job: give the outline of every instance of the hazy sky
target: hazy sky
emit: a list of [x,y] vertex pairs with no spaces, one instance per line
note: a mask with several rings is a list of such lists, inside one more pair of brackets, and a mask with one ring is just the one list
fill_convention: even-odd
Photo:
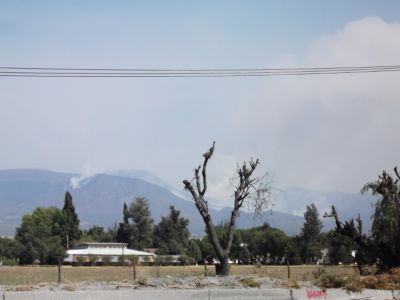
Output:
[[[182,179],[191,177],[193,168],[201,161],[201,155],[215,139],[217,143],[215,156],[210,163],[211,195],[221,198],[227,194],[227,181],[234,173],[237,163],[254,156],[262,160],[262,169],[272,172],[276,186],[297,186],[328,191],[334,190],[358,192],[365,181],[374,180],[382,169],[389,170],[400,161],[400,141],[398,132],[400,117],[400,73],[391,73],[268,78],[246,78],[76,79],[0,78],[0,168],[28,168],[35,167],[88,174],[118,169],[147,169],[179,188]],[[0,1],[0,66],[22,66],[119,68],[263,68],[272,67],[400,65],[400,1],[392,1],[139,1]]]

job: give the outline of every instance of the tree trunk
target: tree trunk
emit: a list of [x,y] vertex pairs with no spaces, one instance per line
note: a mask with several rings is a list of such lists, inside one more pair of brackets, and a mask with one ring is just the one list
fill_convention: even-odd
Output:
[[216,269],[216,275],[221,276],[228,276],[230,272],[229,258],[220,258],[220,263],[215,265]]

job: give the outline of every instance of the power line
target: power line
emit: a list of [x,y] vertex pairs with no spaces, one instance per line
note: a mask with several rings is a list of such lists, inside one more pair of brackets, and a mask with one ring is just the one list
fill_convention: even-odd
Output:
[[82,78],[109,78],[113,77],[120,78],[128,77],[135,78],[149,78],[153,77],[157,78],[164,77],[251,77],[274,76],[292,76],[315,75],[338,74],[372,73],[391,72],[396,72],[400,71],[400,65],[375,65],[377,66],[323,67],[293,68],[259,68],[225,69],[140,69],[118,68],[67,68],[45,67],[28,67],[0,66],[0,77],[53,77],[58,78],[62,77],[67,78],[75,77]]
[[192,69],[177,69],[149,68],[143,69],[136,68],[132,69],[128,68],[69,68],[47,67],[18,67],[0,66],[0,69],[29,70],[48,70],[81,71],[158,71],[162,72],[167,71],[174,71],[178,72],[185,71],[242,71],[276,71],[283,70],[281,71],[292,70],[312,70],[351,69],[355,69],[388,68],[400,68],[400,65],[375,65],[371,66],[353,66],[325,67],[310,67],[288,68],[230,68],[220,69],[216,68]]

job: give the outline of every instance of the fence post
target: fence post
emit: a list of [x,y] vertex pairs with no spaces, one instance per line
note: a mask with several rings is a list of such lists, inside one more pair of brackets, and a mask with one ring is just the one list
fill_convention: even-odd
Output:
[[207,270],[206,261],[207,260],[203,259],[204,267],[204,276],[207,277]]
[[62,284],[61,283],[61,259],[59,259],[58,262],[58,285]]
[[133,278],[135,282],[136,280],[136,258],[137,257],[133,258]]

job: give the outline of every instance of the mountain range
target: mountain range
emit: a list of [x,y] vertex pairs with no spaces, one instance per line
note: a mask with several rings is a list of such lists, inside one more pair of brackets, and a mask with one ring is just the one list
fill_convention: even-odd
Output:
[[[13,235],[20,223],[23,215],[32,211],[37,206],[50,206],[63,207],[64,193],[70,190],[83,229],[95,225],[110,227],[122,221],[122,211],[124,201],[128,204],[136,197],[141,196],[148,200],[151,213],[156,223],[160,220],[162,215],[168,215],[171,204],[181,211],[181,215],[190,220],[189,228],[192,236],[204,236],[204,224],[193,203],[179,191],[156,176],[146,171],[137,170],[112,172],[108,174],[97,174],[83,179],[79,174],[56,172],[38,169],[17,169],[15,170],[0,170],[0,235]],[[260,225],[265,222],[290,234],[295,234],[299,232],[304,221],[301,212],[305,210],[305,206],[314,201],[321,214],[328,209],[330,205],[335,205],[343,220],[355,216],[360,213],[366,227],[370,226],[370,217],[373,207],[366,203],[374,201],[371,196],[336,192],[331,193],[317,192],[299,188],[287,188],[276,197],[274,210],[258,216],[242,210],[237,224],[239,228],[247,228]],[[231,208],[226,207],[221,209],[210,209],[215,224],[229,219]],[[333,228],[333,220],[324,220],[326,229]]]

